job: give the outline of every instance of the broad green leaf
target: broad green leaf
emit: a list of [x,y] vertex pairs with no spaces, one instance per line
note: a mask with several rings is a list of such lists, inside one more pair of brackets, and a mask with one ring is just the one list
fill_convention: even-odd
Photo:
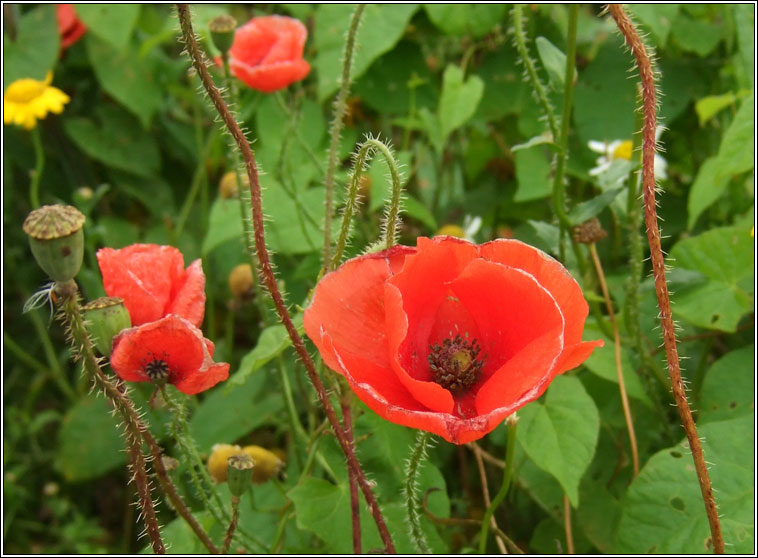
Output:
[[[566,66],[566,55],[557,47],[544,37],[541,36],[536,38],[535,42],[540,59],[548,75],[548,77],[553,89],[562,91],[564,86]],[[576,70],[574,76],[576,78]]]
[[613,202],[619,194],[627,189],[624,187],[619,187],[614,189],[606,191],[599,195],[587,201],[577,204],[571,211],[568,216],[570,222],[574,225],[579,225],[594,217]]
[[736,96],[734,92],[730,92],[722,95],[711,95],[698,100],[695,104],[695,109],[698,116],[699,124],[702,126],[722,110],[732,105],[736,102]]
[[754,88],[755,60],[755,12],[754,7],[749,4],[732,4],[733,16],[735,22],[737,38],[737,52],[733,59],[739,84],[743,87],[748,88]]
[[546,156],[543,148],[539,147],[526,148],[515,153],[515,170],[518,187],[513,200],[517,202],[529,201],[546,197],[552,192],[551,173],[552,169],[551,164]]
[[213,202],[210,212],[207,232],[202,245],[201,253],[205,256],[211,252],[217,247],[225,242],[234,239],[239,239],[241,246],[244,246],[242,237],[243,233],[243,228],[241,220],[240,206],[240,202],[237,198],[225,199],[219,197]]
[[752,94],[744,99],[731,124],[724,134],[718,153],[719,166],[717,176],[717,180],[723,177],[728,177],[748,171],[754,167],[755,130],[754,125],[754,95]]
[[[354,8],[352,4],[324,4],[319,6],[315,16],[314,40],[317,53],[313,65],[318,75],[318,101],[323,101],[339,88],[345,37]],[[357,37],[358,48],[355,55],[352,73],[353,80],[358,79],[378,57],[393,48],[403,35],[410,18],[418,8],[418,4],[388,5],[368,4],[365,9]]]
[[656,4],[630,4],[626,7],[636,20],[642,23],[643,29],[649,30],[653,37],[657,46],[661,47],[665,45],[674,20],[679,12],[680,6],[675,4],[667,4],[660,3]]
[[409,194],[405,194],[403,200],[403,208],[406,215],[419,221],[425,225],[431,231],[437,230],[438,226],[437,222],[433,215],[426,206],[417,199]]
[[63,123],[66,133],[82,151],[91,157],[109,166],[141,176],[146,177],[157,174],[160,167],[160,154],[156,140],[142,129],[133,117],[113,106],[104,105],[95,110],[95,114],[87,118],[80,117],[65,119]]
[[[636,553],[671,554],[702,554],[712,552],[709,528],[699,485],[686,441],[657,453],[647,462],[628,490],[622,506],[622,515],[614,551],[623,554]],[[755,455],[754,416],[752,414],[729,420],[709,423],[698,427],[698,434],[701,439],[706,460],[712,464],[709,471],[721,519],[722,528],[728,551],[736,553],[752,553],[754,543],[754,461]]]
[[698,425],[710,422],[731,419],[754,413],[755,374],[755,345],[751,344],[742,348],[729,352],[713,364],[706,374],[700,394],[698,407],[700,411],[697,418]]
[[152,62],[152,56],[139,58],[134,47],[119,51],[111,45],[93,35],[87,34],[86,41],[88,55],[98,81],[104,90],[115,98],[125,107],[138,117],[144,128],[148,127],[153,115],[162,103],[164,94],[158,81],[160,73]]
[[722,176],[717,180],[720,164],[718,157],[711,157],[706,160],[700,168],[696,177],[689,191],[687,203],[688,209],[688,223],[687,227],[691,230],[697,222],[699,216],[719,198],[725,192],[729,177]]
[[[78,17],[87,25],[88,33],[93,34],[109,44],[118,52],[123,51],[127,45],[133,29],[139,16],[140,4],[111,4],[79,4],[75,6]],[[121,70],[126,70],[122,66]]]
[[519,58],[514,48],[508,44],[500,46],[495,52],[484,52],[482,62],[477,68],[477,74],[487,85],[477,109],[475,117],[488,122],[496,120],[508,114],[520,114],[524,103],[532,103],[531,89],[523,78],[523,70],[517,63]]
[[567,376],[558,376],[553,381],[543,402],[533,402],[520,410],[518,440],[526,453],[536,465],[557,479],[565,491],[574,507],[579,505],[579,484],[594,455],[600,426],[598,412],[593,400],[587,393],[578,378]]
[[268,421],[278,414],[283,404],[282,397],[277,389],[265,389],[272,383],[265,373],[251,376],[247,382],[241,386],[228,384],[223,384],[209,393],[191,416],[188,427],[201,452],[209,451],[215,443],[232,443]]
[[437,112],[440,125],[440,135],[443,144],[450,133],[467,122],[475,112],[484,90],[484,82],[477,76],[471,76],[464,81],[463,71],[457,66],[451,64],[447,66],[443,75],[442,92]]
[[44,80],[48,71],[52,70],[58,58],[60,47],[55,5],[50,4],[38,7],[24,14],[18,21],[17,35],[14,42],[7,31],[3,34],[4,47],[3,58],[3,87],[4,91],[13,81],[25,78]]
[[504,21],[506,6],[501,4],[425,4],[424,8],[431,21],[446,34],[456,36],[469,35],[475,38],[481,37],[494,29],[496,25]]
[[[236,373],[231,376],[228,383],[234,385],[241,385],[247,382],[249,376],[281,353],[291,345],[291,341],[284,325],[278,324],[265,328],[260,334],[256,346],[243,357]],[[302,331],[302,314],[298,314],[292,321],[298,329]]]
[[725,227],[710,230],[700,235],[682,240],[675,245],[671,253],[676,268],[694,270],[706,277],[707,281],[690,287],[682,286],[674,298],[673,312],[675,316],[680,317],[695,325],[706,328],[727,331],[734,331],[741,317],[753,309],[753,289],[751,280],[749,289],[745,284],[753,274],[754,264],[753,242],[748,230],[740,227]]
[[[320,250],[323,242],[322,224],[324,212],[324,188],[320,186],[292,193],[286,191],[283,186],[271,180],[269,176],[262,176],[262,186],[263,210],[269,219],[265,222],[267,244],[271,251],[287,254],[301,254]],[[339,225],[333,225],[332,230],[336,238],[339,232]]]
[[709,55],[716,47],[720,41],[722,36],[722,31],[718,25],[704,21],[697,20],[680,13],[675,20],[672,26],[671,31],[674,40],[686,51],[692,52],[701,57]]

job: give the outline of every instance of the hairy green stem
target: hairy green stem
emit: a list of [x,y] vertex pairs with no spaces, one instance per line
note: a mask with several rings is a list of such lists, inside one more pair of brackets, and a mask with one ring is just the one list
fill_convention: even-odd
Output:
[[422,499],[419,492],[418,479],[418,473],[420,468],[427,456],[427,447],[431,438],[431,433],[418,429],[412,453],[406,465],[404,490],[406,498],[409,531],[411,539],[417,552],[425,554],[431,554],[432,550],[421,527],[419,510],[422,506]]
[[231,496],[231,517],[221,550],[221,554],[228,554],[232,539],[238,524],[239,516],[240,497],[236,496]]
[[31,133],[35,156],[35,168],[31,177],[30,190],[29,189],[30,201],[33,209],[40,208],[39,189],[40,183],[45,163],[45,156],[42,144],[40,128],[39,124],[32,129]]
[[479,538],[479,543],[478,550],[480,554],[485,553],[488,530],[490,525],[490,520],[496,510],[505,498],[509,489],[513,475],[514,457],[514,453],[517,429],[518,418],[515,414],[506,418],[507,430],[508,428],[506,447],[505,466],[502,484],[497,494],[486,511],[482,521]]
[[332,121],[330,127],[330,143],[327,162],[327,170],[324,182],[325,186],[325,209],[323,259],[323,266],[328,267],[330,262],[332,241],[331,234],[331,223],[333,212],[333,201],[334,179],[338,156],[339,141],[347,106],[347,97],[351,80],[351,71],[353,62],[355,41],[362,14],[365,8],[365,4],[358,4],[353,13],[346,38],[343,55],[343,64],[340,88],[334,102],[334,109]]

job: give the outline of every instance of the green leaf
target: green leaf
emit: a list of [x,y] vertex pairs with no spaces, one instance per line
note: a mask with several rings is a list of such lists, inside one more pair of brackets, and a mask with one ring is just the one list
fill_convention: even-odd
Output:
[[720,163],[718,157],[711,157],[706,160],[700,168],[689,192],[687,201],[688,215],[688,219],[687,228],[692,230],[697,221],[698,217],[720,197],[726,191],[726,187],[728,183],[728,177],[722,175],[717,181],[717,176],[720,169]]
[[[267,243],[270,250],[285,254],[302,254],[317,251],[321,248],[323,240],[322,224],[324,216],[324,188],[320,186],[294,192],[295,198],[269,176],[262,176],[262,185],[263,211],[269,218],[265,224]],[[339,225],[333,225],[332,230],[336,238],[339,232]]]
[[544,145],[557,152],[558,151],[558,147],[554,142],[553,138],[548,135],[543,134],[533,137],[526,142],[519,144],[515,145],[511,148],[511,152],[515,152],[533,147],[540,145]]
[[587,201],[577,204],[568,215],[569,220],[572,225],[579,225],[597,215],[614,201],[619,194],[626,190],[626,187],[620,187],[606,191],[599,195]]
[[447,66],[443,75],[442,92],[437,112],[440,125],[440,135],[443,143],[452,131],[458,128],[468,121],[474,113],[484,91],[484,82],[477,76],[471,76],[464,82],[462,70],[457,66],[452,64]]
[[404,211],[408,216],[417,220],[424,224],[429,230],[434,231],[438,229],[438,225],[436,220],[428,208],[417,199],[409,194],[405,194],[402,203]]
[[109,166],[145,177],[158,174],[160,166],[160,153],[155,139],[143,131],[135,120],[127,113],[113,106],[102,105],[95,110],[94,117],[65,119],[63,123],[66,133],[81,150],[91,157]]
[[[647,463],[631,485],[623,502],[622,516],[617,537],[616,553],[701,554],[712,552],[710,532],[699,485],[686,441],[657,453]],[[709,471],[719,511],[725,541],[730,544],[728,551],[741,554],[753,552],[754,536],[754,486],[753,482],[755,447],[752,415],[706,424],[698,427],[706,459],[712,464]]]
[[[117,51],[123,51],[126,47],[140,12],[140,4],[76,4],[76,14],[88,26],[88,34],[93,34],[109,44]],[[121,70],[126,70],[122,66]]]
[[117,50],[110,44],[97,38],[96,36],[88,34],[86,40],[88,56],[98,80],[103,89],[139,118],[143,126],[147,128],[154,113],[161,105],[164,93],[158,81],[160,74],[157,70],[152,54],[140,59],[135,48],[129,48],[122,51]]
[[751,94],[744,99],[731,124],[724,134],[718,153],[719,166],[716,180],[745,172],[754,168],[754,140],[755,136],[754,121],[754,95]]
[[519,411],[519,424],[518,441],[532,461],[543,470],[549,473],[559,481],[574,507],[579,505],[579,484],[594,455],[600,427],[598,411],[593,400],[576,377],[558,376],[553,381],[547,392],[544,403],[536,402],[529,404]]
[[738,82],[741,87],[750,88],[754,88],[755,58],[755,14],[754,7],[748,4],[732,4],[733,16],[735,22],[737,38],[737,52],[734,57],[734,61]]
[[[541,61],[548,75],[550,83],[555,90],[562,91],[564,86],[566,66],[566,55],[557,47],[544,37],[540,36],[535,40],[538,53]],[[576,78],[576,70],[574,75]]]
[[536,147],[517,151],[514,157],[516,178],[518,186],[513,201],[521,202],[544,198],[551,194],[552,188],[551,177],[552,167],[542,148]]
[[243,233],[240,210],[240,202],[237,198],[224,199],[219,197],[212,204],[209,217],[208,230],[202,244],[201,252],[203,256],[207,256],[211,252],[220,245],[233,239],[238,239],[241,245],[244,246],[242,237]]
[[16,39],[12,41],[8,32],[4,31],[3,74],[3,87],[4,91],[13,81],[25,78],[44,80],[48,71],[52,70],[58,58],[60,47],[55,5],[44,5],[29,11],[19,18]]
[[[315,16],[314,40],[317,52],[313,65],[318,75],[318,98],[321,103],[339,88],[339,81],[342,71],[342,59],[345,37],[354,8],[352,4],[325,4],[319,6]],[[353,80],[358,79],[378,57],[392,49],[403,35],[410,18],[418,8],[418,4],[388,5],[368,4],[365,9],[357,37],[358,46],[355,56],[352,72]]]
[[446,34],[456,36],[469,35],[475,38],[480,37],[490,32],[503,20],[507,6],[498,4],[425,4],[424,8],[431,21]]
[[697,421],[699,425],[709,422],[731,419],[754,414],[755,370],[755,345],[751,344],[740,349],[735,350],[728,353],[713,364],[706,373],[697,408],[700,409]]
[[[247,382],[249,376],[281,353],[291,345],[291,340],[284,325],[278,324],[265,328],[260,334],[256,346],[243,357],[236,373],[231,376],[228,383],[232,385],[241,385]],[[302,314],[298,314],[293,318],[293,322],[300,332],[302,330]]]
[[673,37],[682,49],[696,54],[701,57],[709,55],[716,47],[720,41],[722,36],[722,31],[719,26],[705,21],[693,19],[683,14],[679,14],[671,28]]
[[680,6],[675,4],[630,4],[626,7],[636,20],[641,22],[645,30],[650,31],[654,39],[657,46],[661,47],[665,45],[674,20],[679,12]]
[[749,283],[750,287],[747,291],[744,283],[753,276],[754,263],[753,242],[747,229],[739,227],[724,227],[710,230],[698,236],[685,239],[677,243],[671,251],[671,256],[677,268],[689,269],[697,271],[707,278],[707,282],[687,287],[681,287],[674,298],[673,314],[701,327],[726,331],[734,331],[741,317],[752,310],[753,302],[752,279]]

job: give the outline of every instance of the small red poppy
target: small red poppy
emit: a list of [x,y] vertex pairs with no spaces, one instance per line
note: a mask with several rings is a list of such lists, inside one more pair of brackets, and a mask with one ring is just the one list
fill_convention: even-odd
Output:
[[57,4],[57,17],[58,27],[61,38],[61,48],[66,49],[71,46],[79,40],[87,30],[86,26],[77,16],[74,5],[70,4]]
[[284,16],[272,15],[254,18],[236,30],[233,44],[229,52],[231,72],[238,78],[251,88],[267,93],[282,89],[295,82],[304,79],[310,71],[310,64],[302,58],[307,34],[306,28],[299,20]]
[[147,381],[160,384],[171,383],[182,392],[191,395],[204,391],[228,378],[230,365],[226,363],[214,363],[212,359],[214,346],[210,340],[204,338],[201,331],[188,321],[178,316],[170,315],[159,320],[136,327],[126,329],[114,338],[110,364],[120,378],[126,381]]
[[581,364],[602,341],[581,342],[588,306],[577,283],[559,262],[537,249],[515,240],[500,239],[478,246],[454,237],[418,238],[416,248],[399,246],[350,260],[320,281],[304,317],[305,329],[328,366],[345,377],[360,399],[378,414],[393,422],[435,433],[458,445],[483,437],[517,409],[541,396],[555,376]]
[[170,246],[161,246],[150,244],[135,244],[119,250],[108,248],[101,249],[96,253],[103,280],[104,287],[108,296],[122,298],[131,317],[132,325],[137,326],[157,320],[169,314],[181,316],[198,328],[203,321],[205,301],[205,278],[199,258],[185,270],[183,256],[179,250]]

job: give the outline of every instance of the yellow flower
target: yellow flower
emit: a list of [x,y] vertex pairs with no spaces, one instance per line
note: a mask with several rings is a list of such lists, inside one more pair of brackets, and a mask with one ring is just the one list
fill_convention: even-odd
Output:
[[30,130],[35,127],[38,119],[44,119],[49,112],[60,114],[63,110],[64,105],[70,101],[70,97],[62,91],[50,85],[52,81],[52,73],[48,72],[44,81],[38,81],[30,78],[26,78],[14,81],[6,90],[4,94],[4,123],[18,125]]
[[[630,140],[615,140],[610,142],[590,140],[588,145],[591,150],[602,155],[597,160],[597,165],[588,172],[592,176],[597,176],[604,173],[610,169],[613,162],[617,160],[624,160],[628,161],[632,160],[633,142]],[[657,153],[654,160],[654,166],[655,178],[659,180],[667,178],[667,161]],[[656,130],[656,143],[665,129],[659,126]]]

